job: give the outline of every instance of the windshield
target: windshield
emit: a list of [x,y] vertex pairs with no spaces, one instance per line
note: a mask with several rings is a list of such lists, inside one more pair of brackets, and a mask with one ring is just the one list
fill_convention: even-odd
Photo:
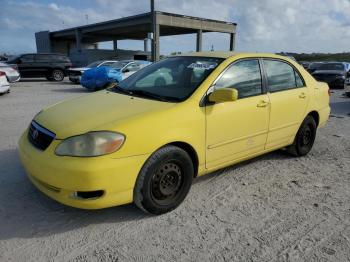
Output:
[[340,63],[326,63],[328,64],[324,64],[319,67],[318,70],[338,70],[342,71],[345,70],[344,64]]
[[114,68],[115,69],[121,69],[129,63],[132,61],[119,61],[117,62],[116,62],[110,65],[110,67]]
[[102,61],[97,61],[93,62],[87,65],[88,68],[94,68],[98,66],[101,62]]
[[164,101],[178,102],[183,101],[188,98],[209,75],[224,59],[218,58],[194,57],[171,57],[150,65],[141,70],[119,83],[118,89],[129,92],[132,94]]

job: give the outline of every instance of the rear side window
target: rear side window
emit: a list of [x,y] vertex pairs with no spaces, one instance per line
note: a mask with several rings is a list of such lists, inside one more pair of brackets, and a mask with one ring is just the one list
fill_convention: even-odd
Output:
[[35,60],[38,62],[52,62],[50,63],[57,62],[69,62],[69,61],[68,57],[63,56],[59,55],[51,54],[37,54],[39,55],[35,55]]
[[34,55],[24,55],[20,58],[22,62],[33,62],[34,60]]
[[251,60],[245,60],[237,62],[230,66],[220,78],[216,83],[215,86],[217,89],[222,88],[234,88],[238,90],[238,98],[244,98],[258,95],[262,94],[262,81],[260,68],[258,59],[253,59]]
[[38,62],[50,62],[51,60],[49,55],[39,55],[41,54],[35,56],[35,60]]
[[67,56],[59,55],[53,55],[53,59],[56,61],[61,62],[70,62],[70,60]]
[[271,93],[285,90],[292,89],[304,86],[304,83],[299,73],[295,71],[293,67],[287,63],[281,61],[271,60],[264,60],[264,65],[267,76],[269,90]]

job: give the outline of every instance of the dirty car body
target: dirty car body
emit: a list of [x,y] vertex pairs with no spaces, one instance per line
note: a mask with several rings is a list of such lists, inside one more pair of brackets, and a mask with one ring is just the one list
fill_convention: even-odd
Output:
[[[318,128],[325,125],[330,114],[328,85],[318,82],[297,63],[285,57],[269,54],[221,52],[201,52],[167,58],[144,68],[111,88],[60,103],[44,109],[35,117],[19,141],[20,157],[30,179],[43,193],[64,204],[84,209],[97,209],[135,202],[141,209],[154,214],[160,214],[173,210],[185,199],[194,178],[277,149],[285,148],[295,155],[302,156],[310,151]],[[86,114],[92,108],[94,113]]]

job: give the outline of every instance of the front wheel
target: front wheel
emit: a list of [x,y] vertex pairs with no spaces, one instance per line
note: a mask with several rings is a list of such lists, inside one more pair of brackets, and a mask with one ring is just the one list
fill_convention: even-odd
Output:
[[307,116],[304,120],[300,127],[293,143],[293,144],[287,147],[287,151],[293,155],[296,156],[304,156],[308,154],[312,148],[313,145],[316,137],[317,124],[312,116]]
[[51,77],[54,81],[63,81],[64,77],[64,72],[62,70],[58,69],[54,69],[52,72]]
[[134,203],[141,209],[146,212],[157,215],[172,211],[182,203],[189,191],[191,186],[194,173],[194,169],[192,161],[189,155],[183,149],[173,146],[165,146],[154,153],[147,161],[141,170],[136,182],[134,190]]

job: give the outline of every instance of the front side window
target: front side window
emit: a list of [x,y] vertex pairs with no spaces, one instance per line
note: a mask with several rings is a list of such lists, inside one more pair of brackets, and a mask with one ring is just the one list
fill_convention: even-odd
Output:
[[258,95],[262,94],[262,81],[259,62],[256,58],[251,60],[245,60],[234,63],[233,65],[229,67],[216,83],[215,86],[216,89],[223,88],[235,88],[238,92],[238,98],[244,98]]
[[304,83],[300,76],[298,72],[296,72],[292,66],[287,63],[281,61],[273,60],[264,60],[264,66],[266,71],[269,90],[271,93],[281,91],[292,89],[304,86]]
[[[182,57],[171,57],[152,64],[145,67],[119,83],[119,91],[127,92],[147,98],[151,98],[161,100],[175,102],[181,102],[188,98],[211,73],[224,59],[220,58],[204,57],[195,57],[186,56]],[[114,90],[118,90],[115,87]]]
[[138,71],[141,67],[140,64],[136,63],[133,63],[129,64],[129,65],[125,67],[125,70],[129,72],[134,72]]
[[111,67],[118,70],[122,69],[124,67],[129,63],[131,62],[129,61],[120,61],[116,62],[109,66]]
[[49,55],[36,55],[35,59],[37,63],[38,62],[52,62],[53,60],[51,56]]

